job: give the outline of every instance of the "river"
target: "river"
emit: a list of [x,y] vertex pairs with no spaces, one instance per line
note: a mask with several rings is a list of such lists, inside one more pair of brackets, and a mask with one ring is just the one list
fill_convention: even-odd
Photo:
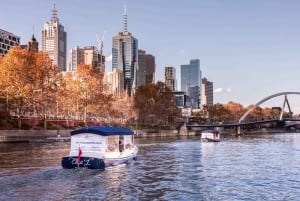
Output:
[[200,143],[200,137],[135,139],[139,149],[137,161],[126,166],[117,167],[104,170],[72,169],[62,169],[60,165],[61,157],[68,154],[69,142],[33,143],[0,143],[0,200],[44,200],[142,200],[231,200],[274,200],[283,201],[300,200],[300,133],[270,134],[224,138],[218,143]]

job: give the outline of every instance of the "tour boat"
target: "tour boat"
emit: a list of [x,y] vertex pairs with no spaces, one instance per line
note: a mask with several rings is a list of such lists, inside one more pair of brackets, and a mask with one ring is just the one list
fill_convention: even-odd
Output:
[[220,140],[220,135],[218,131],[214,130],[205,130],[201,132],[201,141],[204,142],[219,142]]
[[138,150],[137,146],[134,143],[134,132],[130,129],[118,127],[96,126],[92,126],[71,131],[71,142],[69,156],[63,157],[61,163],[63,168],[69,169],[73,168],[82,167],[90,169],[104,169],[108,167],[116,166],[129,163],[136,159]]

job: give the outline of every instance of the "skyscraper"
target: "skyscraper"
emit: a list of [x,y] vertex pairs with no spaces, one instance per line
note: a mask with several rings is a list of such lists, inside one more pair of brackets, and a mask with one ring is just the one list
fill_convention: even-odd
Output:
[[[70,54],[70,61],[68,71],[77,71],[77,68],[79,64],[83,64],[92,66],[92,67],[100,69],[101,73],[105,71],[105,57],[101,55],[100,56],[99,52],[95,46],[87,46],[83,48],[79,48],[78,46],[76,47],[71,49]],[[101,63],[102,61],[102,65]]]
[[177,90],[176,73],[176,68],[174,67],[165,67],[165,82],[166,86],[170,88],[173,92]]
[[124,90],[123,83],[123,71],[119,69],[115,68],[111,71],[113,72],[106,72],[105,71],[103,80],[107,87],[107,93],[112,95],[115,97],[122,97]]
[[201,94],[201,103],[202,105],[213,106],[213,82],[208,81],[205,77],[202,79]]
[[201,97],[200,90],[202,77],[200,67],[200,60],[198,59],[192,59],[194,60],[190,60],[190,64],[185,65],[181,65],[181,91],[185,91],[189,99],[189,106],[193,108],[193,109],[200,108],[201,102],[200,95]]
[[62,71],[66,71],[66,56],[67,38],[67,34],[64,30],[64,28],[59,22],[59,20],[57,16],[57,11],[54,4],[51,21],[44,24],[44,27],[42,31],[42,51],[48,54],[50,59],[52,60],[54,65],[58,66],[59,70]]
[[124,81],[124,91],[125,89],[130,97],[134,92],[137,87],[138,82],[137,84],[138,56],[138,40],[132,36],[130,32],[128,32],[127,27],[127,18],[126,7],[124,8],[123,27],[123,32],[121,32],[116,36],[113,37],[112,42],[112,68],[115,69],[115,68],[119,69],[123,71]]
[[142,50],[138,50],[138,74],[137,78],[138,82],[138,86],[149,84],[155,82],[155,58],[154,56],[150,54],[146,54],[146,52]]

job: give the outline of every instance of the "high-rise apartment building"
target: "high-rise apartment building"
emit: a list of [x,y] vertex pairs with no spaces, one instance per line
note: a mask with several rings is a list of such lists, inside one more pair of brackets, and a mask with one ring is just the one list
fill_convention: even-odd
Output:
[[115,68],[111,71],[113,72],[105,72],[103,80],[104,84],[106,84],[107,88],[107,93],[112,95],[116,97],[120,97],[122,96],[124,91],[123,83],[123,71],[119,69]]
[[20,43],[20,37],[15,35],[14,34],[1,29],[0,30],[0,56],[2,56],[6,55],[8,51],[11,47],[15,45],[19,45]]
[[124,80],[123,78],[124,84],[124,91],[125,89],[130,97],[133,94],[136,89],[138,85],[137,81],[138,61],[138,40],[132,36],[132,35],[127,29],[127,16],[126,9],[124,9],[123,28],[123,32],[120,32],[116,37],[115,35],[112,39],[112,67],[113,69],[117,68],[123,71]]
[[196,109],[200,108],[201,104],[201,92],[200,90],[202,77],[200,67],[200,60],[198,59],[192,59],[194,60],[190,60],[190,64],[182,65],[181,66],[181,91],[185,91],[188,97],[189,101],[187,101],[187,106],[189,106],[194,109]]
[[68,71],[77,71],[77,68],[79,64],[91,65],[91,66],[95,68],[99,68],[101,72],[104,72],[105,70],[105,56],[100,55],[99,52],[95,46],[87,46],[83,48],[79,48],[78,46],[76,47],[71,49],[70,54],[70,61]]
[[176,72],[176,68],[174,67],[165,67],[165,82],[166,86],[170,88],[173,92],[177,90]]
[[137,78],[138,82],[138,86],[144,85],[152,83],[155,83],[155,58],[154,56],[150,54],[146,54],[146,52],[142,50],[138,50],[138,74]]
[[57,16],[57,11],[54,3],[54,7],[52,11],[52,16],[51,21],[48,22],[44,24],[44,27],[42,31],[42,51],[48,54],[50,59],[52,60],[54,65],[58,66],[58,67],[60,71],[66,71],[66,58],[67,38],[67,34],[64,30],[64,28],[59,22],[59,20]]
[[213,82],[208,81],[205,77],[202,79],[201,92],[201,104],[204,105],[209,106],[213,106]]

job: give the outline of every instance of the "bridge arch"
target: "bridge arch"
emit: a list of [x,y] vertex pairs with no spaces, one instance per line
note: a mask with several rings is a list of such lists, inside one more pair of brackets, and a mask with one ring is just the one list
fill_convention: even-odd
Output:
[[245,113],[244,114],[239,120],[239,124],[240,123],[247,117],[250,112],[251,112],[257,107],[261,104],[275,97],[281,96],[283,95],[288,96],[286,95],[291,94],[300,95],[300,92],[280,92],[282,93],[277,93],[269,96],[265,98],[258,102]]

